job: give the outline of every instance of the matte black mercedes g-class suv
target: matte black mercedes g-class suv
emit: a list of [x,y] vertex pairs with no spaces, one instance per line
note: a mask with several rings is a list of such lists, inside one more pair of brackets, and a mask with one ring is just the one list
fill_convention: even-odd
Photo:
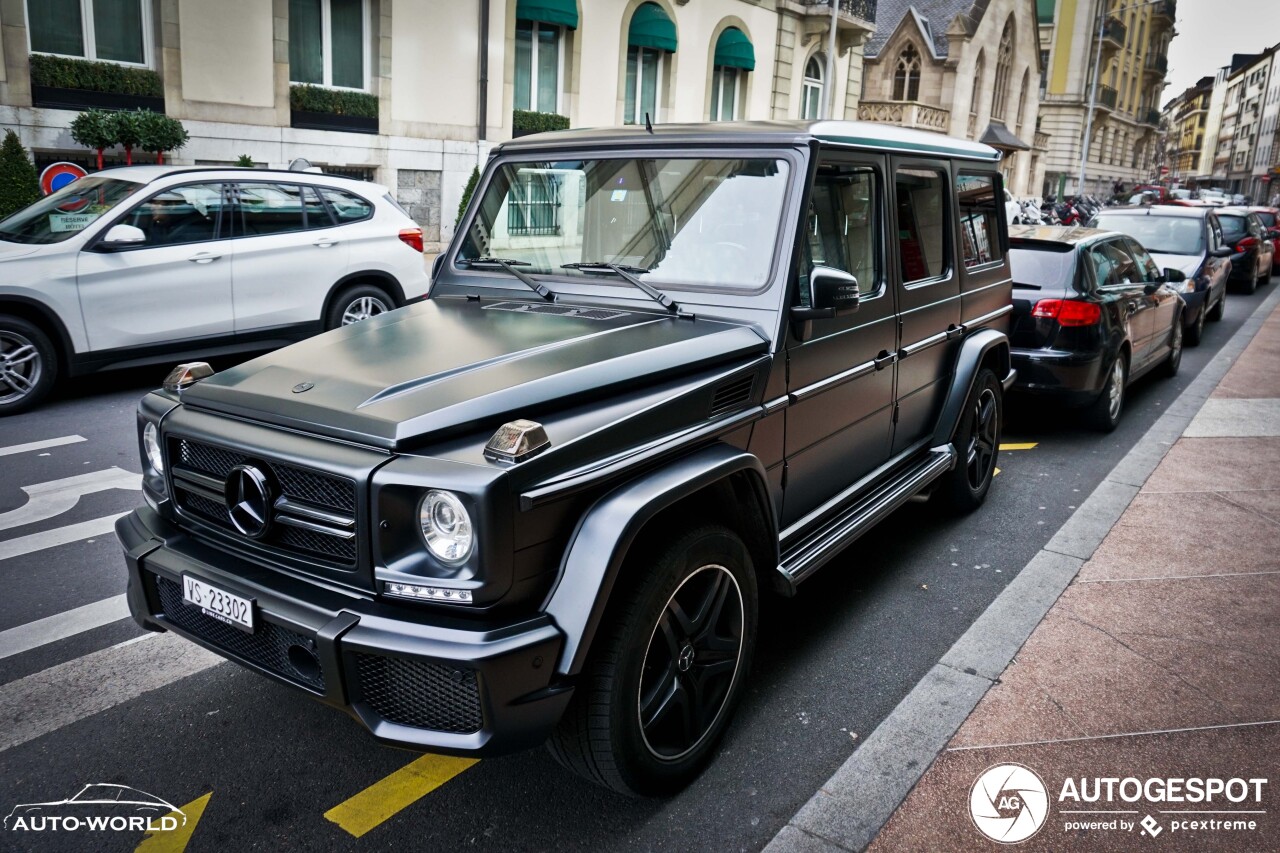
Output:
[[963,511],[981,504],[994,477],[1004,390],[1013,382],[1006,328],[1012,304],[998,152],[979,144],[871,124],[786,122],[653,127],[542,134],[497,146],[452,245],[436,264],[431,299],[303,342],[212,376],[205,365],[181,365],[138,409],[146,504],[116,525],[129,564],[129,607],[144,628],[172,631],[353,715],[384,743],[450,754],[493,755],[548,741],[558,760],[593,780],[627,793],[666,793],[689,781],[709,759],[743,691],[757,635],[757,598],[763,588],[786,594],[907,499],[927,493]]

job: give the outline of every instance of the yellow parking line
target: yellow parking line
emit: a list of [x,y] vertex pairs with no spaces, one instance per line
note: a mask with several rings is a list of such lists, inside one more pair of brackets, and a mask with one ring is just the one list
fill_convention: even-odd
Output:
[[1039,444],[1035,442],[1028,443],[1003,443],[999,445],[999,450],[1004,451],[1012,451],[1029,450],[1034,448]]
[[[181,807],[181,812],[185,817],[185,822],[172,830],[149,831],[137,848],[134,853],[182,853],[187,846],[206,808],[213,792],[212,791]],[[179,812],[175,811],[166,816],[180,818]]]
[[475,764],[477,760],[427,754],[370,786],[349,799],[325,812],[324,817],[356,838],[361,837],[388,819]]
[[1001,469],[999,467],[995,467],[994,469],[993,476],[997,476],[1001,473]]

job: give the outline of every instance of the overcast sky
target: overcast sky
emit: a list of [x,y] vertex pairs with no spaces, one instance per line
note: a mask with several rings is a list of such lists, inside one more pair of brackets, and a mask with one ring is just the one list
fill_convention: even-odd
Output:
[[1178,0],[1176,25],[1177,35],[1170,44],[1168,83],[1162,94],[1161,106],[1195,83],[1200,77],[1215,74],[1217,69],[1228,64],[1233,53],[1258,52],[1280,41],[1280,0]]

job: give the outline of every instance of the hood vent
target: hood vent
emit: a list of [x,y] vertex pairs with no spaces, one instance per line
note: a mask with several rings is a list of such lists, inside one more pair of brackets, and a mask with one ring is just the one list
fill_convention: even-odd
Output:
[[607,320],[625,316],[628,312],[608,309],[576,307],[558,304],[547,304],[516,302],[503,302],[485,306],[483,310],[494,310],[514,312],[564,316],[592,320]]
[[712,394],[710,409],[710,416],[714,417],[736,409],[750,402],[754,385],[755,375],[751,374],[726,381],[716,388]]

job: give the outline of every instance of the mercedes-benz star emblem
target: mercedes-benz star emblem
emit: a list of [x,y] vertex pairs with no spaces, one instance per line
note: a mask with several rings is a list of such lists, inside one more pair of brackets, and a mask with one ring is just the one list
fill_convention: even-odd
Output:
[[314,383],[308,382],[304,382],[296,385],[292,388],[292,392],[296,394],[306,392],[314,387]]
[[224,484],[224,496],[230,519],[237,530],[246,536],[256,539],[262,537],[269,528],[273,503],[270,488],[265,474],[254,465],[239,465],[232,469]]

